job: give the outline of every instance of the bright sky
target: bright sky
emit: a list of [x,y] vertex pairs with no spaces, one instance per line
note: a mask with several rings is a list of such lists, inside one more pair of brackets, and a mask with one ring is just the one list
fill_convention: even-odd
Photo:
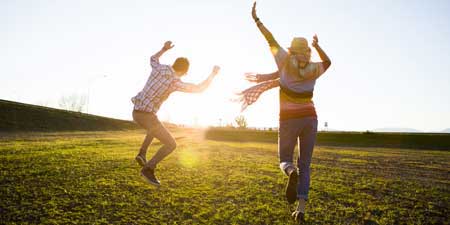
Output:
[[[173,0],[155,1],[67,0],[55,1],[7,0],[0,3],[0,99],[55,106],[61,96],[75,93],[89,95],[90,100],[89,113],[131,120],[132,105],[129,99],[142,89],[150,73],[149,57],[161,48],[165,40],[172,40],[176,46],[160,59],[162,63],[171,64],[176,57],[183,56],[190,58],[191,68],[185,81],[199,82],[208,76],[214,64],[222,66],[221,73],[204,94],[172,94],[158,113],[161,119],[184,124],[216,125],[230,123],[240,113],[239,105],[230,101],[234,93],[251,85],[242,79],[245,72],[269,73],[277,69],[265,40],[256,27],[250,16],[252,1],[237,0],[217,1],[199,0],[185,1]],[[331,58],[333,65],[316,84],[314,100],[321,128],[326,120],[330,128],[342,130],[363,130],[386,127],[407,127],[428,131],[439,131],[450,126],[450,2],[446,0],[422,1],[394,1],[386,0],[370,1],[350,0],[344,1],[260,0],[257,7],[259,17],[283,46],[288,46],[295,35],[310,38],[317,32],[322,47]],[[276,89],[262,95],[258,102],[243,113],[250,126],[278,126],[278,99]],[[312,58],[318,60],[317,53]]]

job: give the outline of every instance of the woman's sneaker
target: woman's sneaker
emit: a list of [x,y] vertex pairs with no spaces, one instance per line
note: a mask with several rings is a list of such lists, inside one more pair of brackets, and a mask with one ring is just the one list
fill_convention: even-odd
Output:
[[160,185],[160,181],[155,177],[154,173],[154,169],[147,168],[143,167],[141,171],[141,175],[145,181],[154,186],[159,187]]
[[290,173],[289,178],[287,183],[285,193],[286,191],[286,197],[289,204],[294,204],[297,199],[297,188],[298,174],[297,169],[295,169]]
[[291,216],[292,216],[292,217],[295,221],[296,222],[298,223],[296,224],[303,224],[305,221],[305,217],[304,213],[296,210],[296,211],[293,212]]
[[135,158],[135,159],[139,165],[143,167],[146,163],[146,161],[145,157],[142,156],[138,154]]

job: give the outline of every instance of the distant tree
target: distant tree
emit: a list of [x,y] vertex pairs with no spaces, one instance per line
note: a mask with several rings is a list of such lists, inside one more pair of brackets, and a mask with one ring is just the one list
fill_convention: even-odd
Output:
[[237,123],[238,128],[247,128],[247,122],[245,117],[241,115],[235,118],[236,125]]
[[70,95],[61,97],[58,102],[59,107],[66,110],[72,111],[81,112],[85,110],[87,106],[87,101],[86,96],[74,94]]

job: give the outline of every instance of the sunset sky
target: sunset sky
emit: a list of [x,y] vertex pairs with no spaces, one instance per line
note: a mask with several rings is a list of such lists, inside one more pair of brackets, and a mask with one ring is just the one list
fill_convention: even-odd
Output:
[[[220,65],[222,70],[209,89],[201,94],[174,93],[163,105],[159,113],[161,120],[184,124],[215,125],[231,123],[240,113],[240,105],[230,101],[236,92],[250,86],[242,77],[245,72],[269,73],[275,71],[276,67],[266,42],[251,18],[252,1],[237,0],[219,1],[196,0],[188,1],[171,0],[157,1],[120,1],[100,0],[84,1],[6,0],[0,3],[0,99],[57,107],[60,97],[73,94],[90,95],[89,113],[123,119],[131,119],[132,104],[130,99],[141,90],[150,73],[149,57],[160,49],[166,40],[172,40],[176,46],[160,59],[162,63],[171,64],[176,57],[185,56],[191,61],[190,71],[184,80],[197,83],[207,77],[214,65]],[[326,120],[331,128],[341,130],[367,130],[386,127],[405,127],[428,131],[439,131],[450,127],[450,1],[443,0],[425,1],[420,0],[406,1],[361,1],[357,0],[339,1],[262,0],[257,3],[258,15],[280,44],[287,47],[294,36],[304,36],[310,40],[314,34],[318,35],[320,44],[332,60],[332,67],[317,81],[313,99],[318,113],[320,128]],[[258,102],[243,113],[251,127],[275,127],[278,123],[278,100],[277,89],[264,93]],[[317,62],[318,56],[314,51],[313,60]]]

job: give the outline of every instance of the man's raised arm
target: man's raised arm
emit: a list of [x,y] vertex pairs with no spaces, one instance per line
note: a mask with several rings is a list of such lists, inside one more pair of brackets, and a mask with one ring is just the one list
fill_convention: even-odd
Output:
[[207,76],[209,77],[199,84],[186,83],[181,81],[180,81],[174,85],[177,85],[177,88],[176,86],[177,91],[193,93],[197,93],[202,92],[207,89],[214,78],[218,73],[220,69],[220,67],[218,66],[214,66],[213,70],[209,76]]
[[165,52],[174,47],[174,46],[171,41],[166,41],[164,44],[164,45],[161,50],[156,53],[155,54],[151,56],[150,61],[151,67],[154,68],[158,67],[160,65],[159,60],[159,59]]

